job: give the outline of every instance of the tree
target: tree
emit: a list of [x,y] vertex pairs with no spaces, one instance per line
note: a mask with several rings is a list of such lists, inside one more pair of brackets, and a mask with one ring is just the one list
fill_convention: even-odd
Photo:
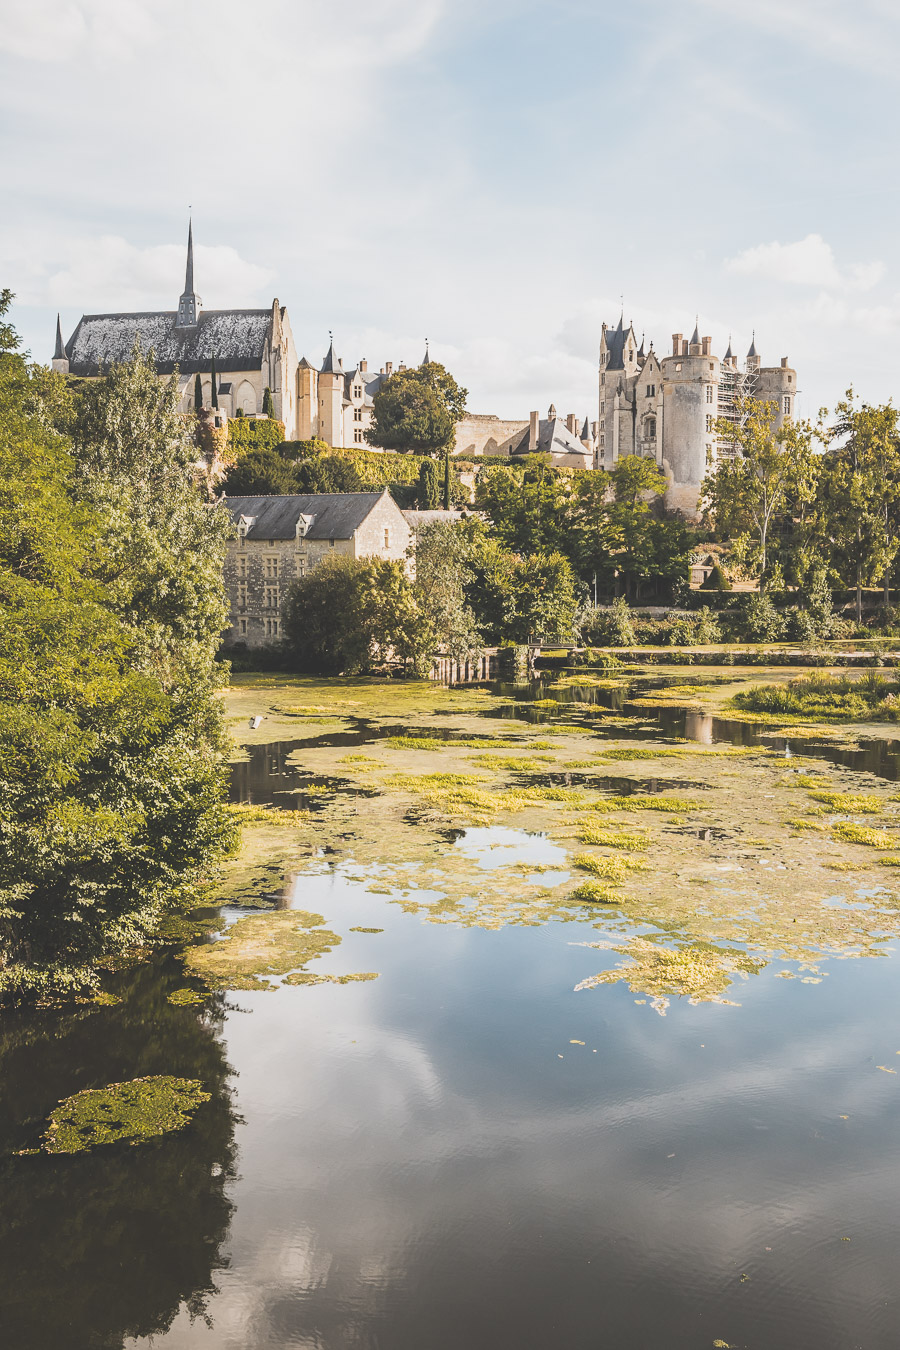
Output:
[[424,460],[419,467],[418,505],[420,509],[431,510],[438,508],[441,501],[439,472],[437,465],[432,459]]
[[359,674],[396,656],[409,660],[415,648],[415,628],[418,617],[412,586],[401,563],[379,559],[357,559],[340,554],[326,557],[312,571],[291,583],[282,611],[286,638],[299,670],[323,674]]
[[195,412],[199,413],[203,407],[202,382],[199,372],[195,374],[194,389],[194,404]]
[[445,453],[444,462],[443,491],[443,510],[448,511],[451,505],[451,480],[450,459],[449,450]]
[[897,411],[889,404],[881,406],[855,405],[852,389],[836,409],[837,421],[831,432],[831,442],[844,441],[822,457],[818,502],[818,540],[830,542],[833,564],[848,575],[856,589],[856,622],[862,622],[862,587],[883,580],[885,605],[889,603],[891,569],[900,544],[900,436]]
[[420,616],[414,630],[415,644],[414,660],[418,673],[425,674],[430,668],[433,656],[439,651],[462,661],[479,647],[479,634],[474,615],[466,597],[466,587],[472,576],[469,542],[465,531],[455,522],[436,521],[418,528],[409,555],[415,567],[414,593]]
[[440,363],[430,361],[420,367],[399,370],[388,377],[374,397],[372,426],[365,433],[369,444],[392,450],[435,455],[449,453],[454,443],[456,424],[464,414],[467,394]]
[[769,564],[769,534],[773,521],[790,506],[811,502],[815,491],[816,467],[813,444],[822,433],[807,422],[786,421],[779,430],[775,430],[776,404],[751,400],[738,400],[737,408],[739,419],[737,423],[721,418],[715,424],[717,436],[735,446],[734,459],[722,458],[704,479],[702,494],[705,519],[721,535],[728,537],[748,532],[754,534],[758,543],[761,585],[765,585]]
[[262,409],[264,415],[269,418],[274,419],[275,415],[274,403],[272,393],[270,387],[266,386],[264,391]]
[[515,606],[510,635],[515,641],[534,643],[572,640],[574,619],[578,606],[574,577],[568,560],[560,553],[537,553],[530,557],[517,560],[512,579]]
[[219,406],[218,397],[218,382],[215,359],[214,355],[211,362],[211,407],[216,410]]
[[[151,362],[140,357],[84,388],[74,409],[64,381],[7,350],[0,357],[0,995],[9,998],[77,992],[95,983],[97,962],[154,941],[171,911],[196,904],[201,881],[229,843],[232,829],[222,808],[224,741],[214,656],[224,616],[221,575],[226,513],[210,509],[192,480],[193,449],[178,410],[177,380],[159,382]],[[77,455],[54,426],[74,428]]]
[[294,494],[300,491],[297,466],[271,447],[248,451],[227,472],[224,487],[228,496],[261,496]]
[[498,466],[481,475],[476,486],[476,506],[488,515],[502,544],[516,553],[527,555],[540,551],[552,552],[566,547],[566,513],[570,492],[570,481],[551,467],[548,455],[534,455],[525,458],[522,466]]

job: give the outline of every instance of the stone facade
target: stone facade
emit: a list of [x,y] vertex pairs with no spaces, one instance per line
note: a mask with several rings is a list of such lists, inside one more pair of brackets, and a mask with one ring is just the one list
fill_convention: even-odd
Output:
[[624,455],[651,456],[664,469],[668,480],[666,505],[691,516],[697,513],[702,482],[709,466],[734,452],[727,439],[719,439],[713,429],[718,418],[737,418],[735,399],[750,397],[774,402],[776,430],[793,416],[798,377],[785,356],[778,367],[762,367],[754,341],[741,371],[730,347],[721,359],[713,353],[711,337],[701,337],[697,327],[689,341],[680,332],[672,335],[672,353],[660,359],[651,347],[645,354],[643,341],[638,345],[632,325],[625,329],[621,318],[616,330],[603,325],[600,353],[599,390],[598,467],[609,469]]
[[[336,355],[333,340],[322,366],[318,369],[304,357],[300,360],[297,375],[297,438],[303,440],[316,438],[335,448],[361,447],[368,448],[365,433],[372,424],[374,397],[384,382],[394,371],[394,365],[389,360],[379,371],[369,371],[367,360],[362,359],[349,371],[344,369],[341,358]],[[406,368],[402,362],[396,369],[401,370]]]
[[268,309],[204,310],[199,296],[194,291],[192,230],[189,226],[185,287],[175,311],[83,315],[69,341],[63,344],[59,320],[52,369],[88,378],[97,377],[110,363],[128,360],[138,339],[144,351],[153,350],[160,375],[167,376],[178,370],[181,411],[193,410],[195,377],[200,374],[204,408],[212,405],[212,360],[216,365],[218,405],[229,417],[241,409],[248,418],[261,415],[266,387],[272,392],[275,417],[283,421],[288,440],[297,437],[298,361],[287,310],[275,298]]
[[228,544],[223,577],[230,608],[230,624],[223,637],[228,646],[240,642],[253,647],[277,640],[282,634],[282,605],[291,582],[313,570],[323,559],[336,553],[356,558],[377,557],[405,562],[412,534],[407,521],[386,489],[382,492],[270,497],[234,497],[226,499],[237,529],[237,538]]
[[457,424],[454,454],[464,458],[488,456],[513,456],[535,453],[549,454],[554,466],[586,469],[596,468],[597,424],[579,420],[574,413],[563,419],[558,414],[552,404],[543,420],[537,411],[532,411],[527,421],[502,420],[492,415],[471,414]]

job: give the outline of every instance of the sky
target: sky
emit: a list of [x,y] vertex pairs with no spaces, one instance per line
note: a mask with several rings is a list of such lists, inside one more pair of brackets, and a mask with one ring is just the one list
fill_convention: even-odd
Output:
[[892,397],[900,349],[900,266],[897,253],[899,5],[893,0],[644,1],[580,0],[240,0],[0,0],[0,283],[17,293],[13,319],[35,359],[50,360],[58,310],[67,339],[82,313],[175,307],[183,285],[187,215],[194,215],[196,288],[208,309],[286,303],[299,353],[321,363],[331,329],[345,365],[419,362],[426,343],[468,389],[471,411],[525,419],[532,408],[597,417],[597,358],[602,322],[617,323],[620,312],[665,355],[677,330],[689,336],[696,318],[721,356],[730,334],[741,357],[754,335],[764,366],[787,356],[798,372],[798,414],[812,417],[852,388],[869,402]]

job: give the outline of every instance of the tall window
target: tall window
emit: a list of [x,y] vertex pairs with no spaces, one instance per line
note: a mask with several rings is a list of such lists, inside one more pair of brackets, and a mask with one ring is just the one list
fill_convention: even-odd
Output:
[[713,429],[714,418],[711,414],[707,414],[706,419],[706,429],[708,433],[712,433]]
[[247,573],[247,559],[246,555],[240,555],[237,560],[237,573],[239,577],[246,577]]
[[279,600],[279,589],[277,585],[266,585],[264,589],[264,607],[267,609],[277,609]]
[[384,548],[389,550],[390,546],[390,528],[386,527],[384,530]]
[[656,393],[656,388],[655,384],[648,384],[646,388],[646,397],[655,397]]
[[356,399],[362,399],[362,388],[359,386],[354,386],[353,391],[353,397]]
[[238,607],[241,609],[245,609],[247,605],[247,585],[246,581],[238,583],[237,593]]
[[277,637],[279,634],[279,623],[278,619],[266,619],[266,635],[270,637]]
[[783,400],[783,411],[785,416],[789,416],[791,412],[791,401],[790,396],[786,395]]
[[239,621],[239,631],[242,636],[246,636],[247,632],[247,619],[242,617]]
[[355,422],[362,422],[362,409],[358,408],[354,409],[353,418]]
[[714,385],[710,383],[706,385],[706,400],[707,404],[712,404],[714,401]]
[[363,432],[362,428],[356,427],[354,429],[354,444],[363,444]]
[[265,577],[268,579],[274,579],[279,577],[279,559],[278,555],[271,555],[266,557],[264,561],[265,567]]
[[646,430],[646,435],[648,440],[655,440],[656,436],[656,429],[657,425],[655,417],[648,417],[645,424]]

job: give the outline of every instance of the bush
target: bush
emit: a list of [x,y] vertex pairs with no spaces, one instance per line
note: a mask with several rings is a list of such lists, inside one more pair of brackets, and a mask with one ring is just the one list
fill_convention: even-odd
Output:
[[621,647],[633,645],[636,639],[632,613],[628,604],[624,597],[617,597],[613,602],[608,615],[607,624],[607,640],[609,645]]
[[698,615],[697,640],[702,645],[721,643],[723,637],[720,625],[716,617],[708,607],[704,606]]
[[711,573],[705,579],[702,584],[700,589],[724,592],[732,590],[732,585],[720,564],[716,563]]
[[248,452],[254,450],[271,449],[284,443],[285,430],[283,422],[272,419],[251,419],[241,417],[228,420],[228,448],[233,457],[239,458]]
[[748,596],[742,616],[742,627],[747,640],[759,642],[772,642],[781,640],[784,636],[787,625],[785,619],[780,615],[766,594]]

